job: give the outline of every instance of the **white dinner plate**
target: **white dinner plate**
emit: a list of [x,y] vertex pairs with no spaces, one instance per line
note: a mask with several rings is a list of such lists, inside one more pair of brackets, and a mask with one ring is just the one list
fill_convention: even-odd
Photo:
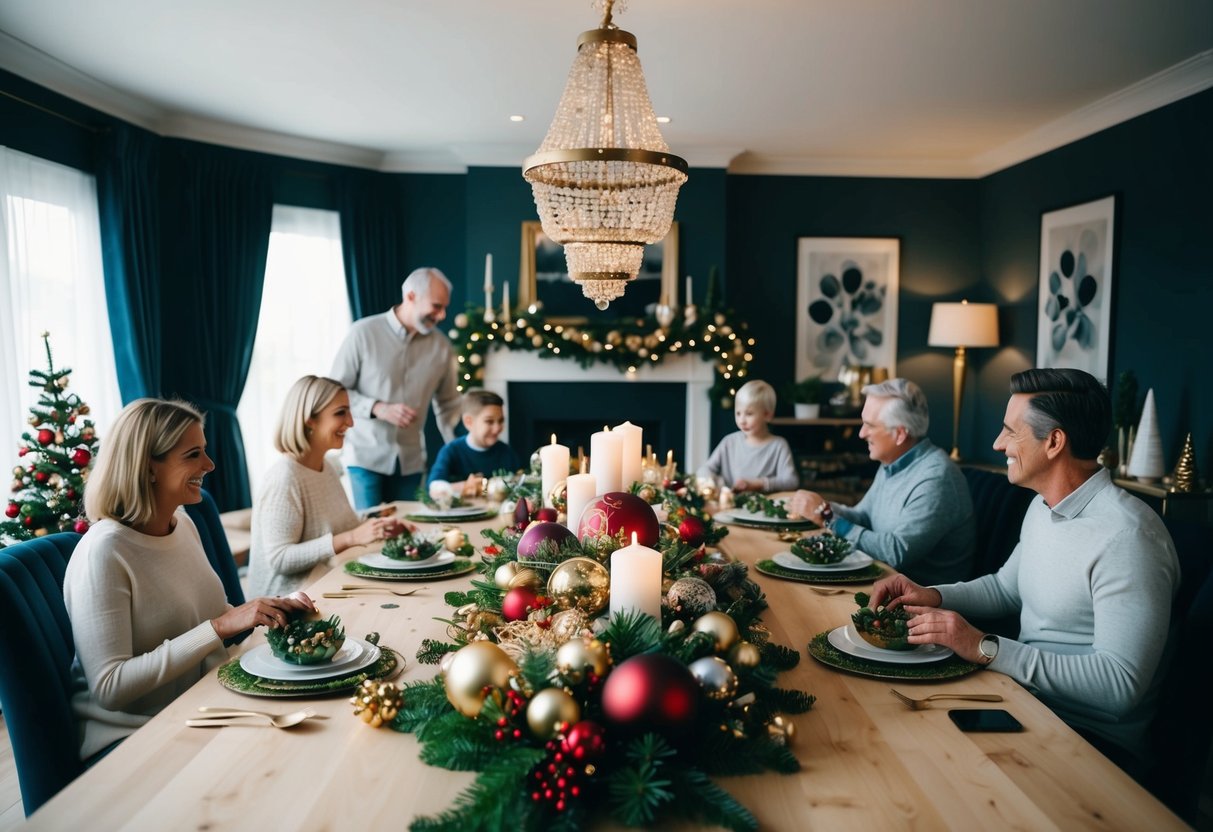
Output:
[[954,654],[951,649],[938,645],[920,645],[910,651],[899,651],[879,648],[869,644],[856,632],[853,623],[831,630],[827,637],[830,644],[840,651],[857,658],[892,664],[926,664],[943,660]]
[[714,520],[726,523],[739,523],[757,525],[787,526],[792,525],[815,525],[810,521],[804,518],[787,518],[771,517],[761,513],[742,509],[732,509],[719,512],[712,516]]
[[420,517],[430,517],[438,520],[442,519],[464,517],[485,514],[486,506],[469,505],[444,509],[438,509],[423,507],[414,512],[410,512],[411,516]]
[[361,556],[357,560],[367,566],[377,569],[388,571],[406,571],[438,567],[448,564],[455,559],[455,554],[446,550],[440,550],[437,554],[425,559],[414,561],[390,558],[379,553],[373,553]]
[[373,664],[380,656],[380,648],[361,639],[348,638],[331,662],[315,665],[294,665],[283,661],[274,656],[268,644],[264,643],[244,653],[240,658],[240,665],[246,672],[264,679],[280,681],[313,681],[353,674]]
[[853,550],[841,561],[834,564],[812,564],[808,563],[789,551],[780,552],[773,556],[772,560],[777,564],[787,569],[806,572],[827,573],[854,571],[865,568],[874,562],[873,558],[858,550]]

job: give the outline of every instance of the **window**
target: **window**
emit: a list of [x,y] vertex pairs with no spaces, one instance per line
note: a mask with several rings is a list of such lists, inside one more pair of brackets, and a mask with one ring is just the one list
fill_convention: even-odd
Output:
[[274,207],[263,294],[250,372],[237,413],[245,445],[252,495],[256,500],[264,471],[278,458],[272,439],[287,391],[298,378],[307,374],[328,376],[337,350],[352,324],[345,284],[340,237],[339,215],[335,212],[279,205]]
[[46,358],[41,333],[48,330],[56,367],[71,367],[70,389],[88,405],[99,436],[104,440],[107,428],[121,409],[105,295],[95,178],[80,171],[0,147],[0,390],[0,459],[8,468],[16,462],[15,450],[39,391],[28,385],[30,369],[46,369]]

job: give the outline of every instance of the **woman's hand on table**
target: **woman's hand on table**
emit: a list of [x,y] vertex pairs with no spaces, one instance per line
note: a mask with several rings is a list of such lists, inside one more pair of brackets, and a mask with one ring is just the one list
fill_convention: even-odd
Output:
[[316,607],[308,595],[302,592],[295,592],[288,596],[255,598],[239,606],[231,608],[221,616],[210,621],[220,639],[227,639],[258,626],[278,627],[285,626],[293,612],[306,611],[315,611]]
[[412,532],[416,531],[416,527],[412,524],[394,517],[373,517],[351,530],[334,535],[333,540],[334,553],[338,554],[354,546],[364,546],[396,536],[405,530]]

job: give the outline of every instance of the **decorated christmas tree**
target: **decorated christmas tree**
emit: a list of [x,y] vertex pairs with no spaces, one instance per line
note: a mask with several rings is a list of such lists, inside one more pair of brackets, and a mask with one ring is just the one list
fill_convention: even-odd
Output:
[[75,393],[67,393],[71,368],[55,369],[49,341],[49,333],[42,332],[47,361],[47,370],[30,370],[29,386],[40,388],[41,395],[28,420],[33,429],[24,432],[18,450],[20,462],[13,470],[12,494],[0,523],[0,547],[50,533],[72,530],[82,533],[88,528],[83,506],[84,486],[96,451],[97,439],[93,422],[85,417],[90,409]]

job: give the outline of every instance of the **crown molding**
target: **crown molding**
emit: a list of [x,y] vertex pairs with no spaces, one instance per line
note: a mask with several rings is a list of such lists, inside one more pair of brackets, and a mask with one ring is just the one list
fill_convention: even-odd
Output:
[[933,159],[892,159],[774,156],[746,152],[736,157],[728,167],[728,172],[736,174],[808,176],[907,178],[935,178],[939,179],[974,178],[980,175],[971,162],[963,160]]
[[332,142],[312,139],[178,113],[167,114],[159,120],[156,131],[164,136],[198,141],[256,152],[325,163],[376,170],[382,170],[384,154],[380,151]]
[[1061,147],[1098,132],[1213,87],[1213,50],[1207,50],[1032,131],[991,151],[973,157],[972,162],[979,177],[986,176]]
[[390,173],[415,173],[458,174],[467,173],[468,163],[451,149],[437,150],[388,151],[384,155],[379,171]]

